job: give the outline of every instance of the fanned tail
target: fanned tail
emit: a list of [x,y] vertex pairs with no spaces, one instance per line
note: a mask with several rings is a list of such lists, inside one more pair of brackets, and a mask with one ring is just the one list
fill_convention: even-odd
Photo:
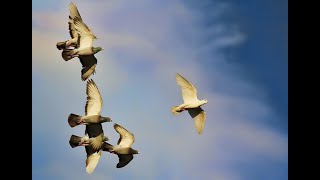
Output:
[[80,124],[81,120],[81,116],[74,114],[71,113],[68,118],[68,122],[71,127],[74,127]]
[[63,49],[62,54],[62,58],[66,61],[68,61],[74,58],[76,56],[71,55],[73,54],[73,50],[71,49]]
[[180,106],[173,106],[171,109],[171,111],[173,115],[177,115],[181,112],[179,108],[178,107]]
[[65,42],[58,42],[56,45],[57,49],[62,50],[62,49],[66,49],[66,45],[67,41],[63,41]]
[[69,142],[69,143],[72,148],[79,146],[79,144],[81,141],[81,137],[75,135],[71,135]]

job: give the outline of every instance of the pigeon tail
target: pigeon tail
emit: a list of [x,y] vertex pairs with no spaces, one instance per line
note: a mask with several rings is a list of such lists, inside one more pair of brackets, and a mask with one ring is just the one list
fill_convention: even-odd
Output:
[[71,135],[69,142],[69,143],[72,148],[79,146],[79,144],[81,141],[81,137],[75,135]]
[[66,61],[68,61],[74,58],[76,56],[71,55],[73,54],[73,49],[63,49],[62,54],[62,58]]
[[74,127],[80,124],[81,122],[81,116],[79,115],[73,114],[71,113],[68,118],[68,122],[71,127]]
[[179,106],[173,106],[171,109],[173,115],[177,115],[181,112],[182,112],[179,108]]
[[62,50],[62,49],[66,49],[66,45],[67,41],[63,41],[65,42],[58,42],[56,45],[57,49]]

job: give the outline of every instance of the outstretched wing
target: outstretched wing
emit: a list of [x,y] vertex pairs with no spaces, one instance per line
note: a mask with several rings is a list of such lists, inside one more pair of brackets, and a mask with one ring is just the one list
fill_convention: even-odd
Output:
[[201,134],[202,134],[204,127],[206,119],[206,114],[204,110],[200,107],[197,108],[191,109],[188,110],[188,111],[190,115],[194,120],[195,124],[195,127],[198,133]]
[[197,91],[195,87],[192,84],[179,74],[177,72],[176,76],[176,80],[177,84],[181,87],[182,92],[182,96],[185,103],[194,101],[198,99],[197,96]]
[[89,174],[91,174],[95,169],[98,163],[101,156],[101,154],[102,150],[101,150],[97,152],[94,150],[93,150],[91,146],[85,146],[86,152],[87,152],[86,167],[86,172]]
[[95,73],[95,69],[97,64],[97,60],[94,55],[82,55],[84,56],[79,56],[79,58],[83,68],[81,71],[81,79],[84,81],[88,79],[91,75]]
[[75,17],[73,20],[75,27],[76,30],[80,37],[80,46],[81,48],[92,47],[94,39],[96,39],[96,37],[92,32],[88,26],[81,20],[79,18]]
[[74,38],[78,37],[78,32],[75,27],[75,25],[73,19],[76,18],[77,18],[82,21],[82,19],[78,10],[75,4],[71,2],[69,5],[69,13],[70,11],[69,19],[69,23],[68,21],[69,27],[69,32],[71,37]]
[[102,98],[98,89],[95,83],[92,79],[89,79],[87,82],[86,95],[87,93],[87,101],[85,107],[85,115],[89,116],[90,115],[100,115],[101,110],[103,102]]
[[120,155],[119,153],[118,158],[119,158],[119,162],[116,167],[119,168],[121,168],[125,166],[133,159],[133,155],[129,154],[130,155]]
[[120,137],[117,144],[122,147],[132,147],[130,146],[134,143],[135,139],[133,134],[121,126],[115,123],[114,125],[114,129],[119,133]]

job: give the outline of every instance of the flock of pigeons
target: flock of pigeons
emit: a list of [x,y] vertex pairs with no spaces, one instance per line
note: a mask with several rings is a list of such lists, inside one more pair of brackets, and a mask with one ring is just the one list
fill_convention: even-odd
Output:
[[[85,107],[85,115],[83,116],[71,113],[68,118],[68,122],[71,127],[74,127],[80,125],[85,125],[85,136],[81,137],[75,135],[71,135],[69,142],[72,148],[79,146],[84,146],[87,154],[86,165],[86,172],[91,174],[97,166],[103,150],[104,151],[118,155],[119,162],[116,166],[117,168],[121,168],[127,165],[133,158],[133,154],[139,154],[139,151],[132,148],[131,147],[135,140],[134,135],[129,131],[120,125],[116,123],[113,126],[115,130],[120,136],[117,145],[112,145],[106,142],[110,139],[103,133],[102,123],[107,122],[112,122],[110,117],[101,116],[101,112],[103,101],[97,86],[92,79],[87,80],[90,76],[95,73],[95,69],[97,64],[97,60],[94,55],[95,54],[104,49],[100,47],[93,47],[93,41],[97,38],[83,21],[75,4],[71,2],[69,6],[69,32],[71,37],[69,40],[57,43],[56,46],[59,50],[62,50],[62,57],[66,62],[77,56],[82,64],[81,77],[83,81],[87,81],[86,88],[87,99]],[[198,133],[201,134],[203,130],[206,119],[206,114],[200,106],[209,102],[205,99],[200,101],[197,97],[197,91],[195,87],[183,77],[176,73],[176,79],[177,83],[182,89],[183,104],[171,108],[172,114],[177,115],[183,111],[187,110],[195,122],[195,126]]]

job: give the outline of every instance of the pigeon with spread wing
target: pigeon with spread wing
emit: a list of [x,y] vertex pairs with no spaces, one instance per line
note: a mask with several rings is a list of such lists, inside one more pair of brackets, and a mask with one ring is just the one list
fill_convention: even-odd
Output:
[[107,151],[114,154],[117,154],[119,159],[119,163],[115,166],[118,168],[121,168],[127,165],[133,158],[133,154],[139,154],[139,151],[132,148],[131,147],[135,140],[135,138],[133,134],[121,126],[115,123],[114,126],[114,128],[116,131],[120,136],[120,137],[116,146],[114,146],[106,142],[103,143],[102,148],[103,151]]
[[197,91],[195,87],[187,80],[179,74],[177,72],[176,76],[176,80],[177,84],[181,87],[182,92],[182,96],[184,103],[178,106],[174,106],[170,109],[174,115],[176,115],[187,109],[190,115],[194,120],[196,129],[199,134],[202,134],[206,119],[206,115],[205,111],[201,108],[201,106],[209,102],[205,99],[203,100],[199,100],[197,96]]
[[93,55],[104,49],[101,47],[93,47],[93,41],[97,38],[93,33],[89,27],[84,23],[77,8],[75,4],[71,2],[69,6],[70,15],[69,16],[69,33],[72,39],[63,42],[59,42],[55,45],[59,50],[63,50],[62,53],[62,58],[67,61],[75,57],[78,57],[82,65],[81,75],[81,79],[84,81],[90,77],[91,75],[95,73],[95,69],[97,64],[97,58]]

